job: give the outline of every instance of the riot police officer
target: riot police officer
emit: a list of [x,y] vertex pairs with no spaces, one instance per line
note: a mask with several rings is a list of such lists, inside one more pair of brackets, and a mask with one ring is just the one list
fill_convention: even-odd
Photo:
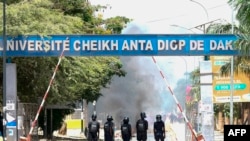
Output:
[[147,139],[148,122],[145,118],[146,118],[146,116],[145,112],[142,112],[140,115],[141,117],[136,123],[137,139],[139,141],[146,141]]
[[113,119],[111,115],[108,115],[107,118],[107,122],[105,122],[104,127],[104,141],[114,141],[114,133],[115,127],[113,121]]
[[92,115],[92,120],[93,121],[89,122],[88,127],[89,134],[88,137],[88,141],[98,141],[99,137],[99,135],[100,123],[95,119],[97,119],[97,115],[95,114]]
[[153,126],[154,132],[155,141],[164,141],[165,137],[165,125],[163,121],[162,120],[161,115],[156,115],[156,121],[154,123],[154,128]]
[[129,118],[128,117],[124,117],[123,122],[121,126],[121,133],[123,141],[127,141],[131,140],[132,136],[132,132],[131,125],[129,122]]

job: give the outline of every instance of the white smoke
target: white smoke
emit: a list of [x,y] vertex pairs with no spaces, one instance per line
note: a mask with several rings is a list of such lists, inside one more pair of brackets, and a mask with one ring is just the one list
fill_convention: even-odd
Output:
[[[106,113],[102,115],[109,114],[113,116],[118,127],[124,116],[129,116],[132,126],[138,118],[141,112],[146,112],[147,118],[151,124],[155,118],[155,114],[166,114],[176,108],[176,104],[175,104],[172,96],[168,90],[165,83],[151,57],[152,56],[147,56],[127,57],[121,56],[120,58],[123,64],[123,68],[128,74],[124,77],[114,77],[113,81],[109,87],[102,90],[103,96],[98,99],[97,106],[97,113]],[[148,34],[146,27],[134,23],[130,23],[127,27],[123,32],[123,34]],[[175,73],[173,68],[167,68],[171,66],[165,62],[166,65],[160,65],[168,80],[173,84],[177,83],[177,81],[181,76],[179,78],[175,78]],[[177,95],[184,95],[182,98],[185,98],[185,91],[185,87],[179,87],[178,85],[178,89],[174,89]],[[166,60],[160,58],[159,56],[155,58],[161,63]],[[185,82],[181,81],[178,83],[181,85],[185,85]],[[102,119],[105,120],[105,115]]]

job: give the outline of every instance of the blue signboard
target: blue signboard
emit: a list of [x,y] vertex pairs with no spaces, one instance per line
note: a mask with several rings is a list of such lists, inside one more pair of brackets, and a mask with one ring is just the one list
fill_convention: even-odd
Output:
[[[173,56],[177,55],[179,56],[183,55],[183,56],[224,55],[237,55],[240,53],[238,51],[234,50],[233,43],[237,38],[235,35],[225,34],[138,34],[122,34],[120,35],[52,35],[44,37],[36,35],[9,37],[7,39],[7,56],[18,56],[22,57],[43,56],[59,56],[64,49],[64,56],[145,56],[149,55],[156,56]],[[1,53],[3,49],[2,42],[0,48]]]

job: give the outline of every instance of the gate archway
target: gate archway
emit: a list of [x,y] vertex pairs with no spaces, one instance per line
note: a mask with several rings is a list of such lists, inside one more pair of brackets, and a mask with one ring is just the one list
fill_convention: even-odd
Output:
[[173,56],[182,55],[186,56],[209,55],[239,55],[239,51],[234,50],[233,43],[236,39],[236,35],[213,35],[209,34],[203,35],[194,34],[173,35],[150,34],[146,35],[52,35],[47,37],[35,36],[22,36],[14,37],[7,41],[6,56],[22,56],[26,57],[33,56],[57,56],[63,51],[63,56]]

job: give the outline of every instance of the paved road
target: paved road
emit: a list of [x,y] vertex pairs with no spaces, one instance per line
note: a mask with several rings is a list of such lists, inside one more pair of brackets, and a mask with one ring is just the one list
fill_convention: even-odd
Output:
[[[173,123],[175,124],[171,124],[172,132],[168,132],[166,133],[166,137],[165,141],[175,141],[174,138],[175,140],[177,137],[177,141],[184,141],[186,140],[185,133],[185,124],[183,123]],[[78,133],[80,133],[80,129],[76,130],[68,130],[66,135],[67,137],[84,139],[86,137],[84,137]],[[214,141],[223,141],[223,133],[218,132],[220,131],[215,131],[215,135],[214,133],[215,138]],[[154,141],[154,138],[152,133],[148,133],[148,140],[146,141]],[[101,139],[103,139],[103,131],[101,131],[100,138]],[[122,141],[119,137],[115,140],[118,141]],[[136,141],[136,137],[135,137],[130,141]],[[172,137],[173,140],[169,139]],[[119,136],[119,132],[118,130],[118,134]],[[188,128],[187,130],[189,130]]]
[[[150,141],[154,141],[154,137],[153,134],[148,134],[147,138],[149,138],[146,140]],[[131,141],[137,141],[136,138],[137,137],[133,137]]]

